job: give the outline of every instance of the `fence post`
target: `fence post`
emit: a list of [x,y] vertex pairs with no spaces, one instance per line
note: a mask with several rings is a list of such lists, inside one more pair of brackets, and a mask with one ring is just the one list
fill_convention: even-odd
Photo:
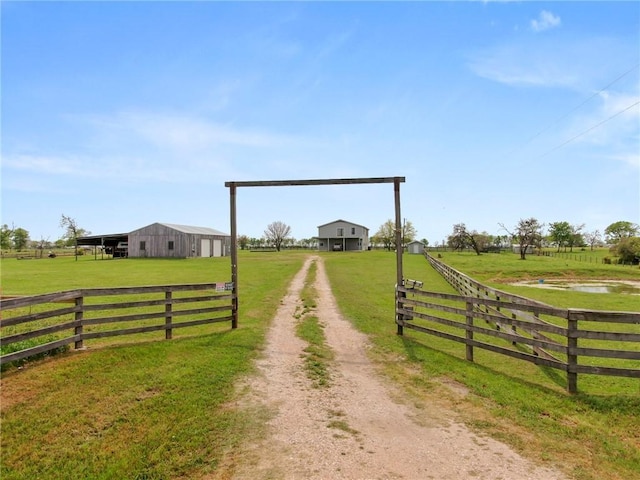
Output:
[[[397,313],[396,315],[397,331],[397,335],[403,336],[404,315]],[[405,293],[399,291],[398,285],[396,285],[396,309],[405,308],[401,299],[406,297]]]
[[465,344],[466,346],[466,359],[472,362],[474,361],[473,356],[473,345],[470,343],[473,339],[473,331],[468,327],[473,327],[473,303],[470,301],[466,301],[466,325],[465,334],[466,340]]
[[172,294],[171,290],[165,291],[165,339],[168,340],[172,339],[172,327],[171,329],[172,321]]
[[79,337],[74,344],[75,349],[83,349],[83,336],[82,338],[83,330],[83,314],[84,312],[83,307],[84,299],[82,295],[75,298],[75,305],[76,309],[74,320],[75,318],[76,325],[74,329],[74,334]]
[[568,310],[567,320],[568,318],[567,347],[567,389],[569,393],[573,394],[577,393],[577,371],[578,357],[576,353],[576,350],[578,346],[578,320],[573,315],[571,310]]

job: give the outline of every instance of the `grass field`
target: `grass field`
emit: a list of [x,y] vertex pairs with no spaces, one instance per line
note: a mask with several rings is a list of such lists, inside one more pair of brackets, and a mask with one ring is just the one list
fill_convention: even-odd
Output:
[[[227,324],[186,329],[170,341],[151,341],[88,349],[6,372],[2,379],[2,454],[0,476],[4,479],[57,478],[131,478],[136,479],[225,478],[223,472],[231,472],[236,448],[241,440],[252,437],[255,425],[264,423],[266,413],[244,411],[236,384],[253,370],[253,362],[263,345],[266,329],[290,280],[303,264],[304,253],[240,253],[239,270],[240,313],[239,328],[232,332]],[[369,335],[374,346],[370,353],[385,374],[404,388],[408,399],[422,409],[434,403],[452,410],[473,428],[502,440],[536,461],[560,466],[572,478],[583,480],[640,478],[640,382],[593,376],[580,382],[586,393],[566,395],[561,373],[480,351],[474,364],[464,361],[464,347],[413,332],[395,336],[394,310],[395,254],[387,252],[356,253],[325,254],[326,269],[341,311],[357,328]],[[229,259],[151,260],[95,260],[85,257],[32,260],[2,260],[2,294],[12,295],[33,294],[87,287],[229,281]],[[639,279],[640,271],[626,266],[600,265],[534,256],[522,262],[509,255],[475,255],[443,253],[443,261],[483,282],[559,306],[638,311],[637,297],[619,294],[598,295],[503,285],[513,279],[559,276]],[[452,292],[420,255],[405,255],[405,276],[425,281],[425,289]]]

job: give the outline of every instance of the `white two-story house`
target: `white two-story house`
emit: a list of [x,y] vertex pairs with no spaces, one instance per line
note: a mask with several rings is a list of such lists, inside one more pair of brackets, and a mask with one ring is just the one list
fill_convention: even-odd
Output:
[[323,225],[318,226],[318,233],[317,238],[319,251],[363,251],[369,249],[369,228],[340,219]]

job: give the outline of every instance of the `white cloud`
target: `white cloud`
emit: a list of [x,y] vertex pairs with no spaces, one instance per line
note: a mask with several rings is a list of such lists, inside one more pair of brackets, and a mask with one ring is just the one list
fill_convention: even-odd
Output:
[[[4,153],[2,164],[3,172],[13,176],[27,174],[40,178],[50,178],[52,182],[95,181],[119,184],[143,184],[153,182],[183,184],[210,182],[215,179],[239,178],[249,166],[253,169],[279,170],[278,161],[286,161],[281,171],[289,171],[298,163],[292,158],[301,151],[314,151],[327,146],[316,139],[278,133],[263,129],[239,128],[187,113],[181,114],[156,113],[147,111],[125,111],[110,115],[86,115],[67,117],[71,130],[82,125],[83,133],[75,140],[76,151],[72,153],[62,150],[44,150],[31,146],[28,152],[24,150]],[[13,189],[27,190],[16,183]]]
[[557,16],[550,12],[542,9],[537,19],[532,19],[530,23],[532,31],[539,32],[558,27],[561,25],[561,20],[559,16]]
[[112,116],[95,116],[90,119],[98,131],[99,135],[106,134],[124,137],[137,142],[142,142],[154,147],[176,149],[190,152],[225,145],[252,147],[274,147],[286,145],[295,142],[294,138],[284,135],[255,130],[235,128],[231,126],[210,121],[206,119],[188,115],[128,111],[118,113]]
[[568,69],[562,58],[564,52],[560,46],[554,53],[542,48],[536,49],[526,45],[510,45],[486,50],[475,54],[468,64],[474,73],[481,77],[501,83],[516,86],[520,85],[529,86],[560,87],[574,87],[580,83],[582,78],[578,66],[574,65],[574,69]]
[[[468,67],[478,76],[512,86],[557,87],[567,88],[589,94],[598,89],[618,76],[633,61],[637,61],[637,46],[612,37],[593,36],[576,38],[566,37],[560,39],[548,37],[523,38],[519,41],[476,50],[469,53]],[[628,59],[628,61],[619,61],[613,59]]]

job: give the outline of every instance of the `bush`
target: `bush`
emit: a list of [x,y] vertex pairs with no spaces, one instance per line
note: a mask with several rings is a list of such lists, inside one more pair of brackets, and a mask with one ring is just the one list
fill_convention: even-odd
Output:
[[609,250],[615,255],[619,257],[619,263],[637,265],[640,259],[640,237],[627,237],[622,239]]

